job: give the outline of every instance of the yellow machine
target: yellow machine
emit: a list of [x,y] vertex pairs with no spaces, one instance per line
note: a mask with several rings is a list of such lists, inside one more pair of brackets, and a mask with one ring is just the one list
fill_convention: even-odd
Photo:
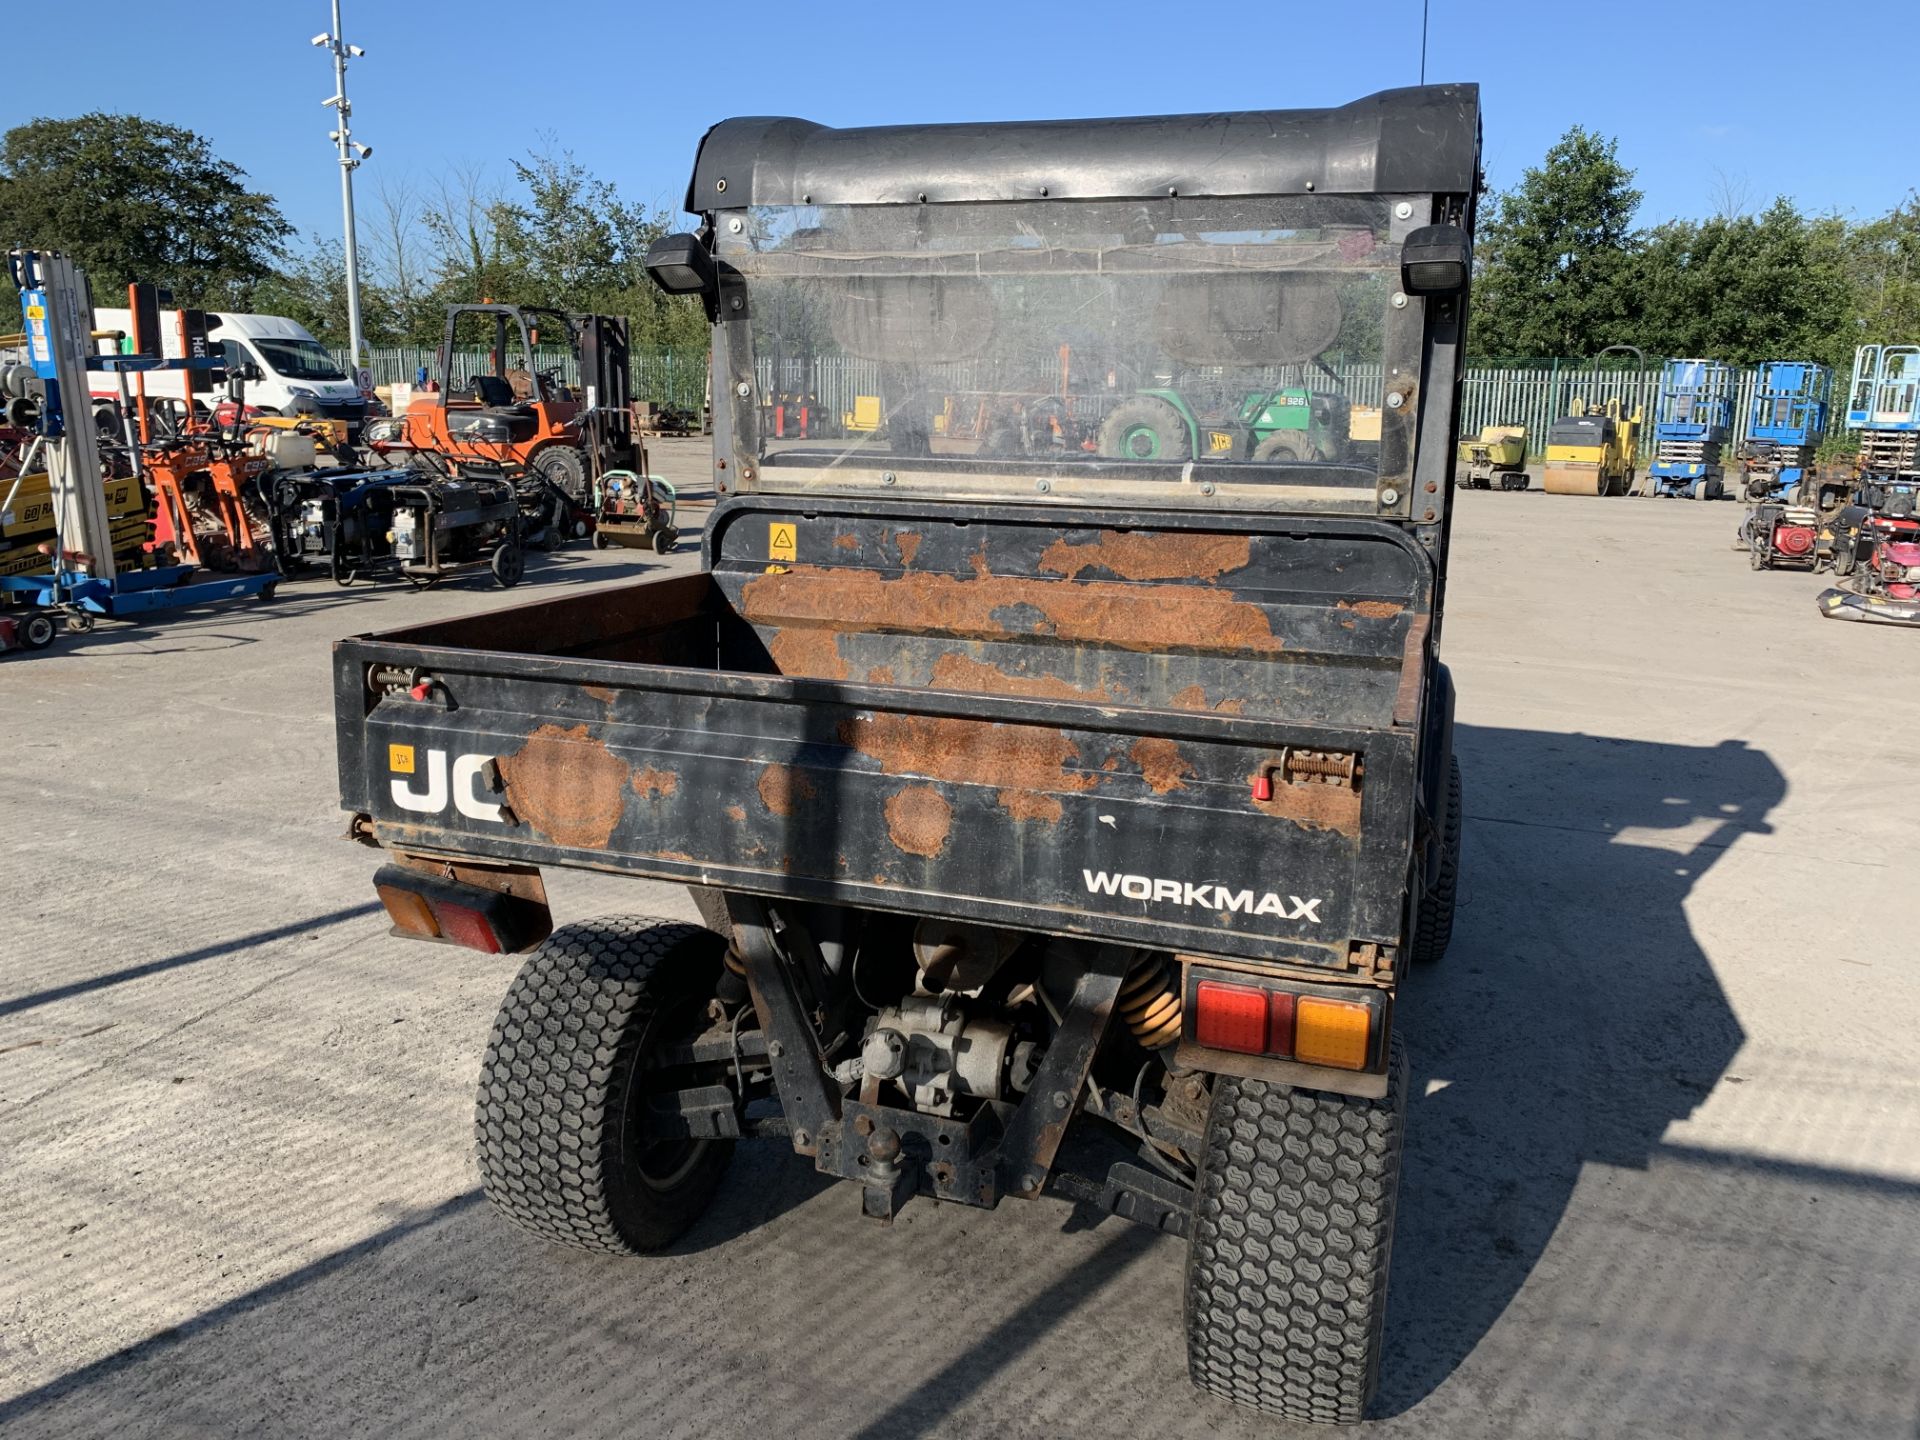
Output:
[[[51,557],[39,548],[55,539],[54,514],[48,477],[42,473],[0,478],[0,546],[0,575],[13,576],[45,573],[52,569]],[[153,536],[140,481],[128,476],[104,481],[111,536],[117,561],[125,567],[139,563],[143,545]]]
[[1525,470],[1529,435],[1525,425],[1490,425],[1484,425],[1478,437],[1460,440],[1456,463],[1467,468],[1469,488],[1489,488],[1497,478],[1504,489],[1526,489]]
[[1553,422],[1549,430],[1542,485],[1546,493],[1589,496],[1626,495],[1631,489],[1643,415],[1637,406],[1630,416],[1617,396],[1600,405],[1576,401],[1571,414]]
[[855,396],[853,411],[842,413],[842,428],[851,433],[870,433],[880,430],[882,418],[880,396]]

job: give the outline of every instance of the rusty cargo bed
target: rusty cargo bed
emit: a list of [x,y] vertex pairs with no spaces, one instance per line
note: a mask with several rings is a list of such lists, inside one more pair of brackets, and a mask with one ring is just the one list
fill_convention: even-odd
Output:
[[409,852],[612,870],[731,889],[1102,938],[1202,955],[1345,968],[1356,946],[1400,944],[1417,817],[1416,752],[1426,732],[1433,564],[1398,526],[1378,521],[871,503],[768,496],[726,502],[709,523],[703,570],[340,642],[335,652],[342,797],[381,844]]

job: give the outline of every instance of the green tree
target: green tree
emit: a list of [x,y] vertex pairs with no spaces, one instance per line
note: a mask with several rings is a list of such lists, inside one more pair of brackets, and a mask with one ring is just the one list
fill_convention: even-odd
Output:
[[1617,143],[1575,125],[1547,153],[1542,166],[1528,169],[1517,186],[1495,198],[1480,227],[1470,340],[1476,355],[1495,357],[1586,356],[1610,344],[1632,341],[1633,219],[1642,195],[1632,185],[1634,174],[1617,159]]
[[1848,231],[1842,243],[1855,321],[1847,343],[1920,343],[1920,192],[1915,192],[1886,216]]
[[1851,306],[1842,220],[1808,220],[1783,196],[1761,215],[1674,221],[1653,230],[1632,264],[1636,342],[1653,353],[1719,359],[1745,365],[1768,359],[1813,358],[1834,362]]
[[248,189],[245,172],[218,157],[207,140],[191,131],[133,116],[95,112],[70,119],[36,119],[0,135],[0,237],[8,247],[59,249],[73,256],[87,272],[102,300],[132,281],[149,281],[169,288],[182,304],[244,309],[251,289],[273,272],[291,231],[271,197]]

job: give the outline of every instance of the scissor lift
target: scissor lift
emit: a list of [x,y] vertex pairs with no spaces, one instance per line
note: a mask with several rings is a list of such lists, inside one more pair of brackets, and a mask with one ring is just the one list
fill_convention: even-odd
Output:
[[1794,494],[1814,477],[1815,453],[1827,429],[1832,377],[1829,368],[1810,361],[1770,361],[1757,366],[1747,436],[1738,453],[1745,476],[1745,499],[1756,504],[1775,500]]
[[1857,348],[1845,425],[1860,435],[1859,477],[1863,483],[1920,480],[1920,345],[1864,345]]
[[1732,430],[1735,381],[1732,367],[1722,362],[1698,359],[1680,359],[1667,362],[1655,412],[1654,457],[1648,469],[1647,493],[1654,496],[1688,496],[1702,500],[1720,499],[1724,492],[1722,449]]

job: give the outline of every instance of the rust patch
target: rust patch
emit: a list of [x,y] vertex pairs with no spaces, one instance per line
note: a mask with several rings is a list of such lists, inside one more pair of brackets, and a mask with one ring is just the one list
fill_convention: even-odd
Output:
[[997,667],[955,652],[942,655],[933,668],[930,683],[933,688],[1099,703],[1113,703],[1113,698],[1102,690],[1080,688],[1057,676],[1014,676]]
[[678,779],[676,774],[649,767],[634,772],[631,783],[636,793],[644,798],[663,798],[673,795],[677,789]]
[[908,853],[930,858],[938,855],[945,847],[951,828],[952,814],[950,805],[934,786],[912,786],[888,797],[883,807],[889,835],[896,847]]
[[938,780],[995,786],[998,803],[1013,818],[1058,821],[1064,808],[1047,790],[1084,791],[1095,786],[1096,776],[1067,769],[1079,755],[1077,747],[1056,729],[967,720],[879,713],[843,720],[838,733],[843,744],[878,761],[884,773],[921,775]]
[[1181,585],[1152,586],[1112,581],[1041,580],[987,575],[983,555],[974,555],[977,579],[923,572],[888,578],[880,574],[803,565],[753,578],[743,589],[741,613],[755,623],[794,628],[942,634],[963,639],[990,639],[1025,633],[1140,652],[1280,653],[1285,647],[1264,610],[1216,588]]
[[1215,704],[1210,704],[1204,688],[1196,682],[1170,697],[1170,703],[1174,708],[1193,711],[1207,711],[1235,715],[1242,713],[1245,703],[1242,699],[1228,699]]
[[1014,819],[1024,821],[1038,821],[1049,824],[1056,824],[1063,816],[1063,806],[1057,797],[1032,790],[1000,790],[996,796],[998,803]]
[[1353,612],[1370,619],[1391,619],[1401,614],[1405,607],[1401,604],[1395,602],[1371,600],[1353,601],[1338,601],[1336,608]]
[[815,797],[817,792],[811,781],[803,774],[779,764],[769,764],[763,768],[756,786],[760,797],[768,810],[779,816],[789,816],[797,805]]
[[1127,580],[1211,579],[1246,567],[1250,562],[1251,538],[1243,535],[1102,531],[1095,542],[1074,545],[1063,537],[1053,542],[1040,558],[1039,569],[1075,578],[1089,569],[1101,569]]
[[839,633],[830,629],[797,626],[781,630],[768,645],[769,652],[779,672],[784,675],[831,680],[846,680],[849,675],[848,663],[839,651]]
[[833,542],[835,548],[851,552],[859,547],[859,537],[852,533],[843,533],[835,538]]
[[1255,809],[1261,813],[1286,819],[1309,829],[1333,830],[1349,837],[1357,837],[1360,830],[1361,795],[1358,791],[1341,786],[1317,783],[1297,784],[1280,782],[1274,767],[1261,767],[1247,777],[1250,786],[1263,775],[1275,779],[1271,801],[1251,801]]
[[558,845],[571,848],[605,848],[622,814],[628,767],[610,753],[605,743],[592,737],[585,723],[567,729],[549,723],[532,732],[518,752],[500,759],[499,766],[507,801],[515,815]]
[[894,685],[896,682],[893,670],[890,666],[881,665],[869,669],[867,679],[869,683],[883,685]]
[[1184,788],[1184,778],[1192,774],[1192,769],[1171,740],[1157,737],[1144,737],[1137,741],[1129,752],[1150,789],[1157,795]]
[[911,567],[923,538],[919,532],[909,532],[903,531],[895,534],[894,539],[903,567]]
[[658,851],[653,853],[656,858],[678,863],[693,864],[699,864],[692,855],[675,851]]
[[584,685],[580,688],[587,695],[603,704],[611,705],[615,699],[615,691],[609,687],[594,685]]
[[1430,625],[1430,615],[1418,613],[1409,626],[1404,642],[1402,666],[1394,704],[1393,721],[1397,726],[1411,726],[1418,717],[1423,690],[1425,647]]
[[726,807],[725,812],[728,818],[736,822],[744,822],[746,818],[746,812],[744,806],[737,804],[733,804]]

